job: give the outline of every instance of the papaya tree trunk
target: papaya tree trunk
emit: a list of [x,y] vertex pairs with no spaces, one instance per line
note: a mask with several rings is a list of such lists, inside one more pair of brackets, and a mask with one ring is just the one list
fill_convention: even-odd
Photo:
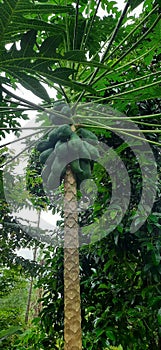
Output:
[[64,339],[65,343],[64,346],[64,350],[82,350],[81,318],[80,286],[79,273],[79,249],[78,226],[78,213],[77,209],[76,186],[76,181],[70,167],[68,165],[67,169],[64,182],[64,191],[65,189],[64,198],[64,261]]

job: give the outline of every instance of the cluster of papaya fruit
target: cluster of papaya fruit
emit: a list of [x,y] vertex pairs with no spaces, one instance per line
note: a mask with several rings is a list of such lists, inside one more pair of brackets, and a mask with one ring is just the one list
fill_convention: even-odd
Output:
[[96,146],[98,141],[97,136],[90,131],[83,128],[79,128],[75,131],[72,130],[69,124],[65,124],[61,126],[56,128],[49,133],[47,138],[40,141],[37,145],[37,149],[40,153],[40,161],[43,166],[43,169],[41,174],[42,178],[48,189],[53,190],[60,186],[61,181],[65,173],[66,168],[69,163],[76,178],[78,188],[79,188],[81,181],[91,177],[91,173],[94,161],[99,157],[99,152]]

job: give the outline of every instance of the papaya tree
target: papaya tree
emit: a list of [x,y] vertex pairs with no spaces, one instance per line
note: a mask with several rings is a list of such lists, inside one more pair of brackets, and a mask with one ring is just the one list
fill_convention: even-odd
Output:
[[[10,1],[4,2],[0,1],[0,17],[1,33],[0,52],[1,60],[0,64],[1,104],[1,136],[5,137],[5,132],[14,131],[18,141],[26,139],[26,146],[20,152],[3,162],[2,167],[4,168],[27,151],[34,148],[34,153],[38,152],[39,169],[41,178],[34,186],[39,189],[43,182],[45,190],[51,198],[53,191],[64,192],[64,203],[63,210],[64,220],[63,235],[64,253],[64,349],[82,350],[79,269],[79,247],[80,243],[78,205],[77,201],[81,191],[81,183],[94,173],[98,175],[97,164],[102,151],[99,145],[99,135],[107,137],[112,133],[123,137],[124,143],[122,147],[126,148],[128,143],[132,147],[132,139],[139,147],[139,142],[158,146],[159,142],[150,135],[160,133],[159,123],[160,113],[140,116],[136,104],[142,101],[160,98],[160,64],[161,47],[157,44],[160,40],[160,1],[137,1],[127,0],[123,9],[119,12],[116,2],[112,1],[57,1]],[[20,118],[25,118],[28,111],[38,111],[43,121],[41,125],[32,126],[32,134],[25,136],[19,134],[23,129],[20,124]],[[40,105],[21,97],[16,90],[20,85],[29,90],[41,100]],[[98,231],[98,225],[92,236],[93,242],[102,238],[102,225]],[[143,3],[143,12],[137,17],[130,12]],[[149,213],[150,207],[143,218],[137,217],[134,226],[141,225]],[[128,186],[128,182],[124,182],[124,171],[121,180],[124,189]],[[8,145],[12,145],[12,141],[3,144],[5,153]],[[91,231],[85,230],[86,237],[91,236]],[[151,202],[154,201],[155,193],[151,193]],[[113,157],[110,153],[108,162],[112,161]],[[36,135],[36,140],[27,141]],[[36,160],[36,154],[33,158],[33,165]],[[148,136],[146,140],[144,136],[145,132]],[[107,159],[104,151],[105,163]],[[118,149],[117,154],[122,151]],[[144,206],[142,201],[140,207]],[[149,147],[146,152],[150,152]]]

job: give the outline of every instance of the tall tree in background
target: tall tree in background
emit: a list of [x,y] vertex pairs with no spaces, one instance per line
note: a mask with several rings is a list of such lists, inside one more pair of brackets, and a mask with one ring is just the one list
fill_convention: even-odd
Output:
[[[67,123],[71,124],[76,128],[80,126],[99,130],[102,134],[106,134],[107,130],[120,132],[124,135],[129,135],[138,138],[133,129],[124,127],[116,128],[114,114],[108,122],[106,115],[102,113],[100,120],[93,110],[88,110],[88,102],[96,102],[100,104],[107,104],[122,112],[131,114],[137,102],[160,97],[159,84],[160,67],[159,62],[161,49],[158,43],[160,39],[160,1],[127,1],[122,12],[118,11],[116,3],[112,1],[62,1],[58,4],[54,1],[42,2],[25,0],[27,1],[8,1],[4,3],[0,0],[1,21],[0,66],[1,74],[0,78],[1,88],[1,135],[5,136],[4,131],[20,130],[19,119],[29,110],[36,110],[49,116],[54,124],[64,124],[68,112],[58,111],[55,119],[53,109],[56,105],[48,94],[42,83],[57,90],[57,98],[62,99],[70,106],[71,118]],[[79,282],[79,275],[78,242],[75,241],[73,253],[65,248],[64,272],[65,298],[65,349],[76,349],[81,350],[80,307],[79,283],[76,289],[76,281]],[[153,123],[153,115],[140,116],[137,109],[131,120],[141,126],[141,132],[160,133],[158,122]],[[64,185],[67,207],[69,203],[69,194],[74,193],[70,199],[76,210],[76,181],[69,167],[66,173]],[[10,87],[16,88],[18,83],[31,91],[44,102],[39,106],[16,95],[10,91]],[[69,227],[75,227],[72,231],[75,238],[78,218],[69,216],[69,207],[65,208],[65,232],[69,233]],[[130,12],[143,2],[144,10],[138,18],[132,17],[129,22]],[[88,111],[88,118],[83,119],[83,112],[80,117],[80,105],[85,102],[84,113]],[[104,17],[100,18],[99,13],[100,8],[106,11]],[[157,141],[149,137],[149,142],[158,145]],[[73,299],[78,308],[73,309]],[[73,319],[78,328],[73,328]],[[160,113],[156,113],[155,118],[160,117]],[[151,117],[152,122],[148,123]]]

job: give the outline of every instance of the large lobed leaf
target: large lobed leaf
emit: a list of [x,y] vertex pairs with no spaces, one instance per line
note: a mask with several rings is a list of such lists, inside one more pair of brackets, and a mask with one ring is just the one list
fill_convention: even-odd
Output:
[[18,37],[18,33],[22,33],[30,29],[43,30],[44,26],[48,31],[54,32],[57,27],[52,24],[48,24],[40,19],[34,19],[35,15],[47,14],[49,15],[52,13],[66,13],[73,14],[73,7],[69,5],[67,6],[57,6],[47,4],[37,3],[38,4],[33,3],[28,0],[6,0],[0,4],[0,39],[1,45],[11,41],[13,37]]

